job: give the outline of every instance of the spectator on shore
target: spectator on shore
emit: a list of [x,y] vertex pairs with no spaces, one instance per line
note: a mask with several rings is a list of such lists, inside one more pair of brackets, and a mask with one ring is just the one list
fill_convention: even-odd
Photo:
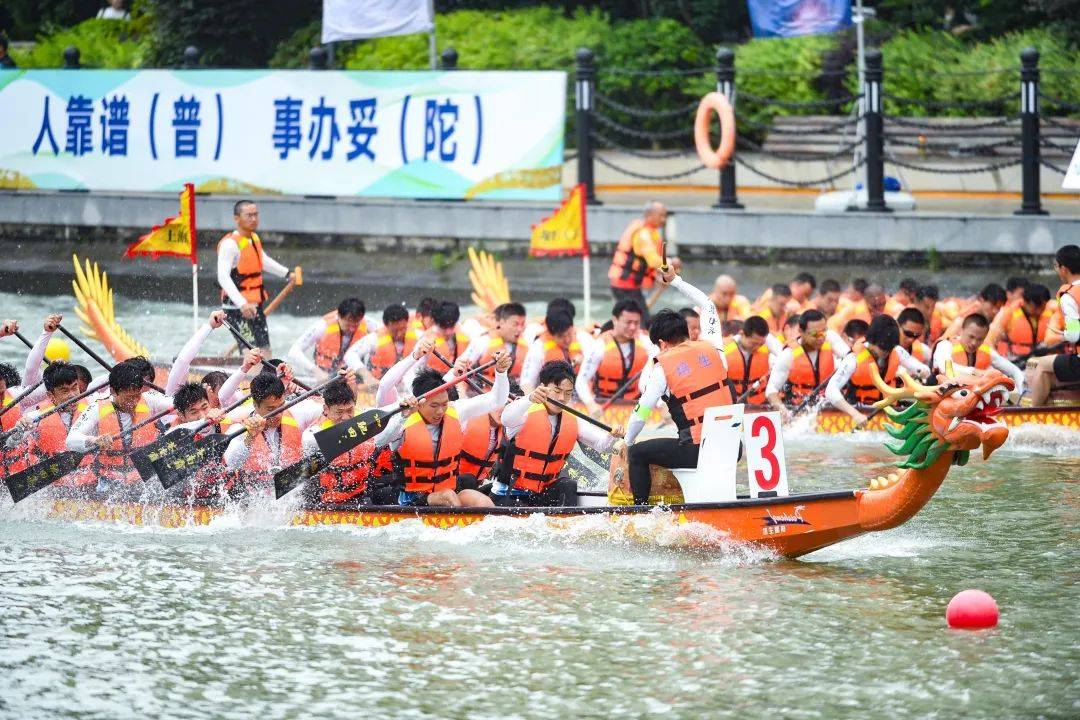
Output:
[[108,0],[108,6],[100,9],[96,16],[97,19],[118,20],[130,20],[130,14],[124,7],[124,0]]
[[17,67],[15,62],[8,53],[8,40],[4,37],[0,35],[0,69],[14,69]]

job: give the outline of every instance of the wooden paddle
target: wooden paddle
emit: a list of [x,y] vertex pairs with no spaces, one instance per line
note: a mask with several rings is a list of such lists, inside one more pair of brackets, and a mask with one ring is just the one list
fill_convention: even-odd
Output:
[[33,344],[24,336],[17,330],[12,333],[29,349],[33,349]]
[[601,411],[605,410],[611,405],[640,379],[641,371],[639,371],[633,375],[622,385],[616,390],[614,394],[601,405]]
[[[230,441],[246,432],[246,428],[241,428],[239,432],[209,435],[183,447],[167,456],[160,457],[152,462],[152,466],[164,489],[168,489],[177,483],[186,479],[201,467],[220,459]],[[338,378],[334,377],[300,395],[263,416],[266,419],[279,415],[319,392]]]
[[[186,449],[191,446],[194,435],[213,424],[213,421],[208,420],[190,429],[181,427],[166,433],[159,438],[147,444],[136,449],[132,453],[132,462],[143,481],[150,481],[156,474],[153,463],[167,458]],[[227,414],[243,405],[251,398],[248,394],[223,410],[223,414]]]
[[[111,371],[112,367],[103,358],[90,348],[80,339],[67,330],[63,325],[58,325],[57,329],[104,368],[107,371]],[[144,385],[158,391],[165,396],[166,393],[162,388],[151,382],[144,380]]]
[[[295,287],[303,285],[302,267],[296,266],[293,271],[290,279],[274,299],[268,304],[264,310],[264,315],[268,315],[272,313],[291,292]],[[226,351],[225,355],[230,356],[236,352],[240,346],[235,343]],[[231,327],[230,328],[238,342],[244,337]]]
[[[255,350],[256,348],[242,336],[239,330],[227,319],[223,319],[222,322],[225,327],[229,329],[241,344],[248,350]],[[264,359],[260,359],[262,366],[276,374],[279,370],[276,366]],[[292,382],[305,391],[313,389],[304,383],[294,378]]]
[[[49,457],[44,460],[9,477],[6,481],[13,500],[16,504],[26,497],[48,486],[77,469],[85,456],[99,452],[98,448],[84,452],[65,451]],[[150,424],[175,411],[170,408],[153,415],[114,435],[107,438],[110,443]]]
[[43,384],[44,380],[43,379],[24,389],[25,390],[13,399],[12,402],[4,406],[0,411],[0,416],[4,415],[11,409],[19,405],[22,401],[36,390]]
[[[355,417],[319,432],[314,436],[320,447],[318,452],[282,469],[274,474],[275,492],[276,498],[281,498],[328,466],[334,458],[381,432],[386,420],[405,409],[400,407],[394,411],[386,412],[377,408],[366,411]],[[496,364],[494,360],[471,370],[469,374],[464,375],[431,390],[416,399],[420,401],[445,390],[459,382],[472,382],[473,375]],[[363,438],[355,441],[353,437],[345,437],[345,441],[352,444],[337,451],[342,435],[333,431],[340,428],[346,428],[344,435],[348,436],[348,431],[356,428],[358,433],[367,433]],[[332,433],[330,452],[338,451],[327,459],[327,452],[320,437],[324,433]]]

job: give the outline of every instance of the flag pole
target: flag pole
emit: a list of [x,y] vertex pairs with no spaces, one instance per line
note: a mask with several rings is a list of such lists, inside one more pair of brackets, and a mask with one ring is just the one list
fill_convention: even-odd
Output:
[[434,0],[428,0],[428,12],[432,23],[432,27],[429,33],[429,59],[430,69],[434,71],[438,69],[437,62],[437,48],[435,22],[435,13]]
[[188,194],[189,224],[189,232],[191,253],[192,275],[192,298],[193,320],[193,333],[198,331],[199,325],[198,273],[197,250],[197,236],[195,206],[195,192],[193,184],[188,183],[184,186]]
[[583,303],[584,319],[586,328],[591,322],[591,312],[590,251],[587,237],[586,214],[586,204],[584,196],[584,187],[580,185],[573,191],[580,193],[581,223],[583,254]]

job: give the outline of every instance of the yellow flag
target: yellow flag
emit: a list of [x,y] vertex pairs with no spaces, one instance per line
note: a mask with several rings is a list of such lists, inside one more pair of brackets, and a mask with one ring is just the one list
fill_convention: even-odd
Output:
[[532,231],[529,251],[531,256],[565,256],[588,255],[588,248],[585,216],[584,185],[577,185],[563,204],[551,216],[532,226]]
[[128,247],[123,257],[130,258],[142,255],[148,255],[155,259],[162,255],[167,255],[190,258],[191,262],[195,264],[197,251],[195,215],[195,193],[193,184],[186,183],[180,195],[180,208],[178,216],[166,218],[161,225],[153,227],[150,233],[142,236],[134,243]]

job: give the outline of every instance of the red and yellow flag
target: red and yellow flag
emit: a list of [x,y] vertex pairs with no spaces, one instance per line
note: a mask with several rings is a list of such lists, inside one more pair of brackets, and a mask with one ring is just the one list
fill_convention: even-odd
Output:
[[577,185],[564,203],[551,215],[532,227],[529,254],[533,256],[575,256],[588,255],[588,247],[585,216],[584,185]]
[[128,247],[123,257],[130,258],[142,255],[147,255],[154,259],[162,255],[166,255],[189,258],[194,265],[197,261],[196,256],[197,251],[196,234],[195,193],[193,184],[186,183],[180,195],[180,210],[177,216],[166,218],[162,225],[154,226],[148,234],[142,236],[134,243]]

